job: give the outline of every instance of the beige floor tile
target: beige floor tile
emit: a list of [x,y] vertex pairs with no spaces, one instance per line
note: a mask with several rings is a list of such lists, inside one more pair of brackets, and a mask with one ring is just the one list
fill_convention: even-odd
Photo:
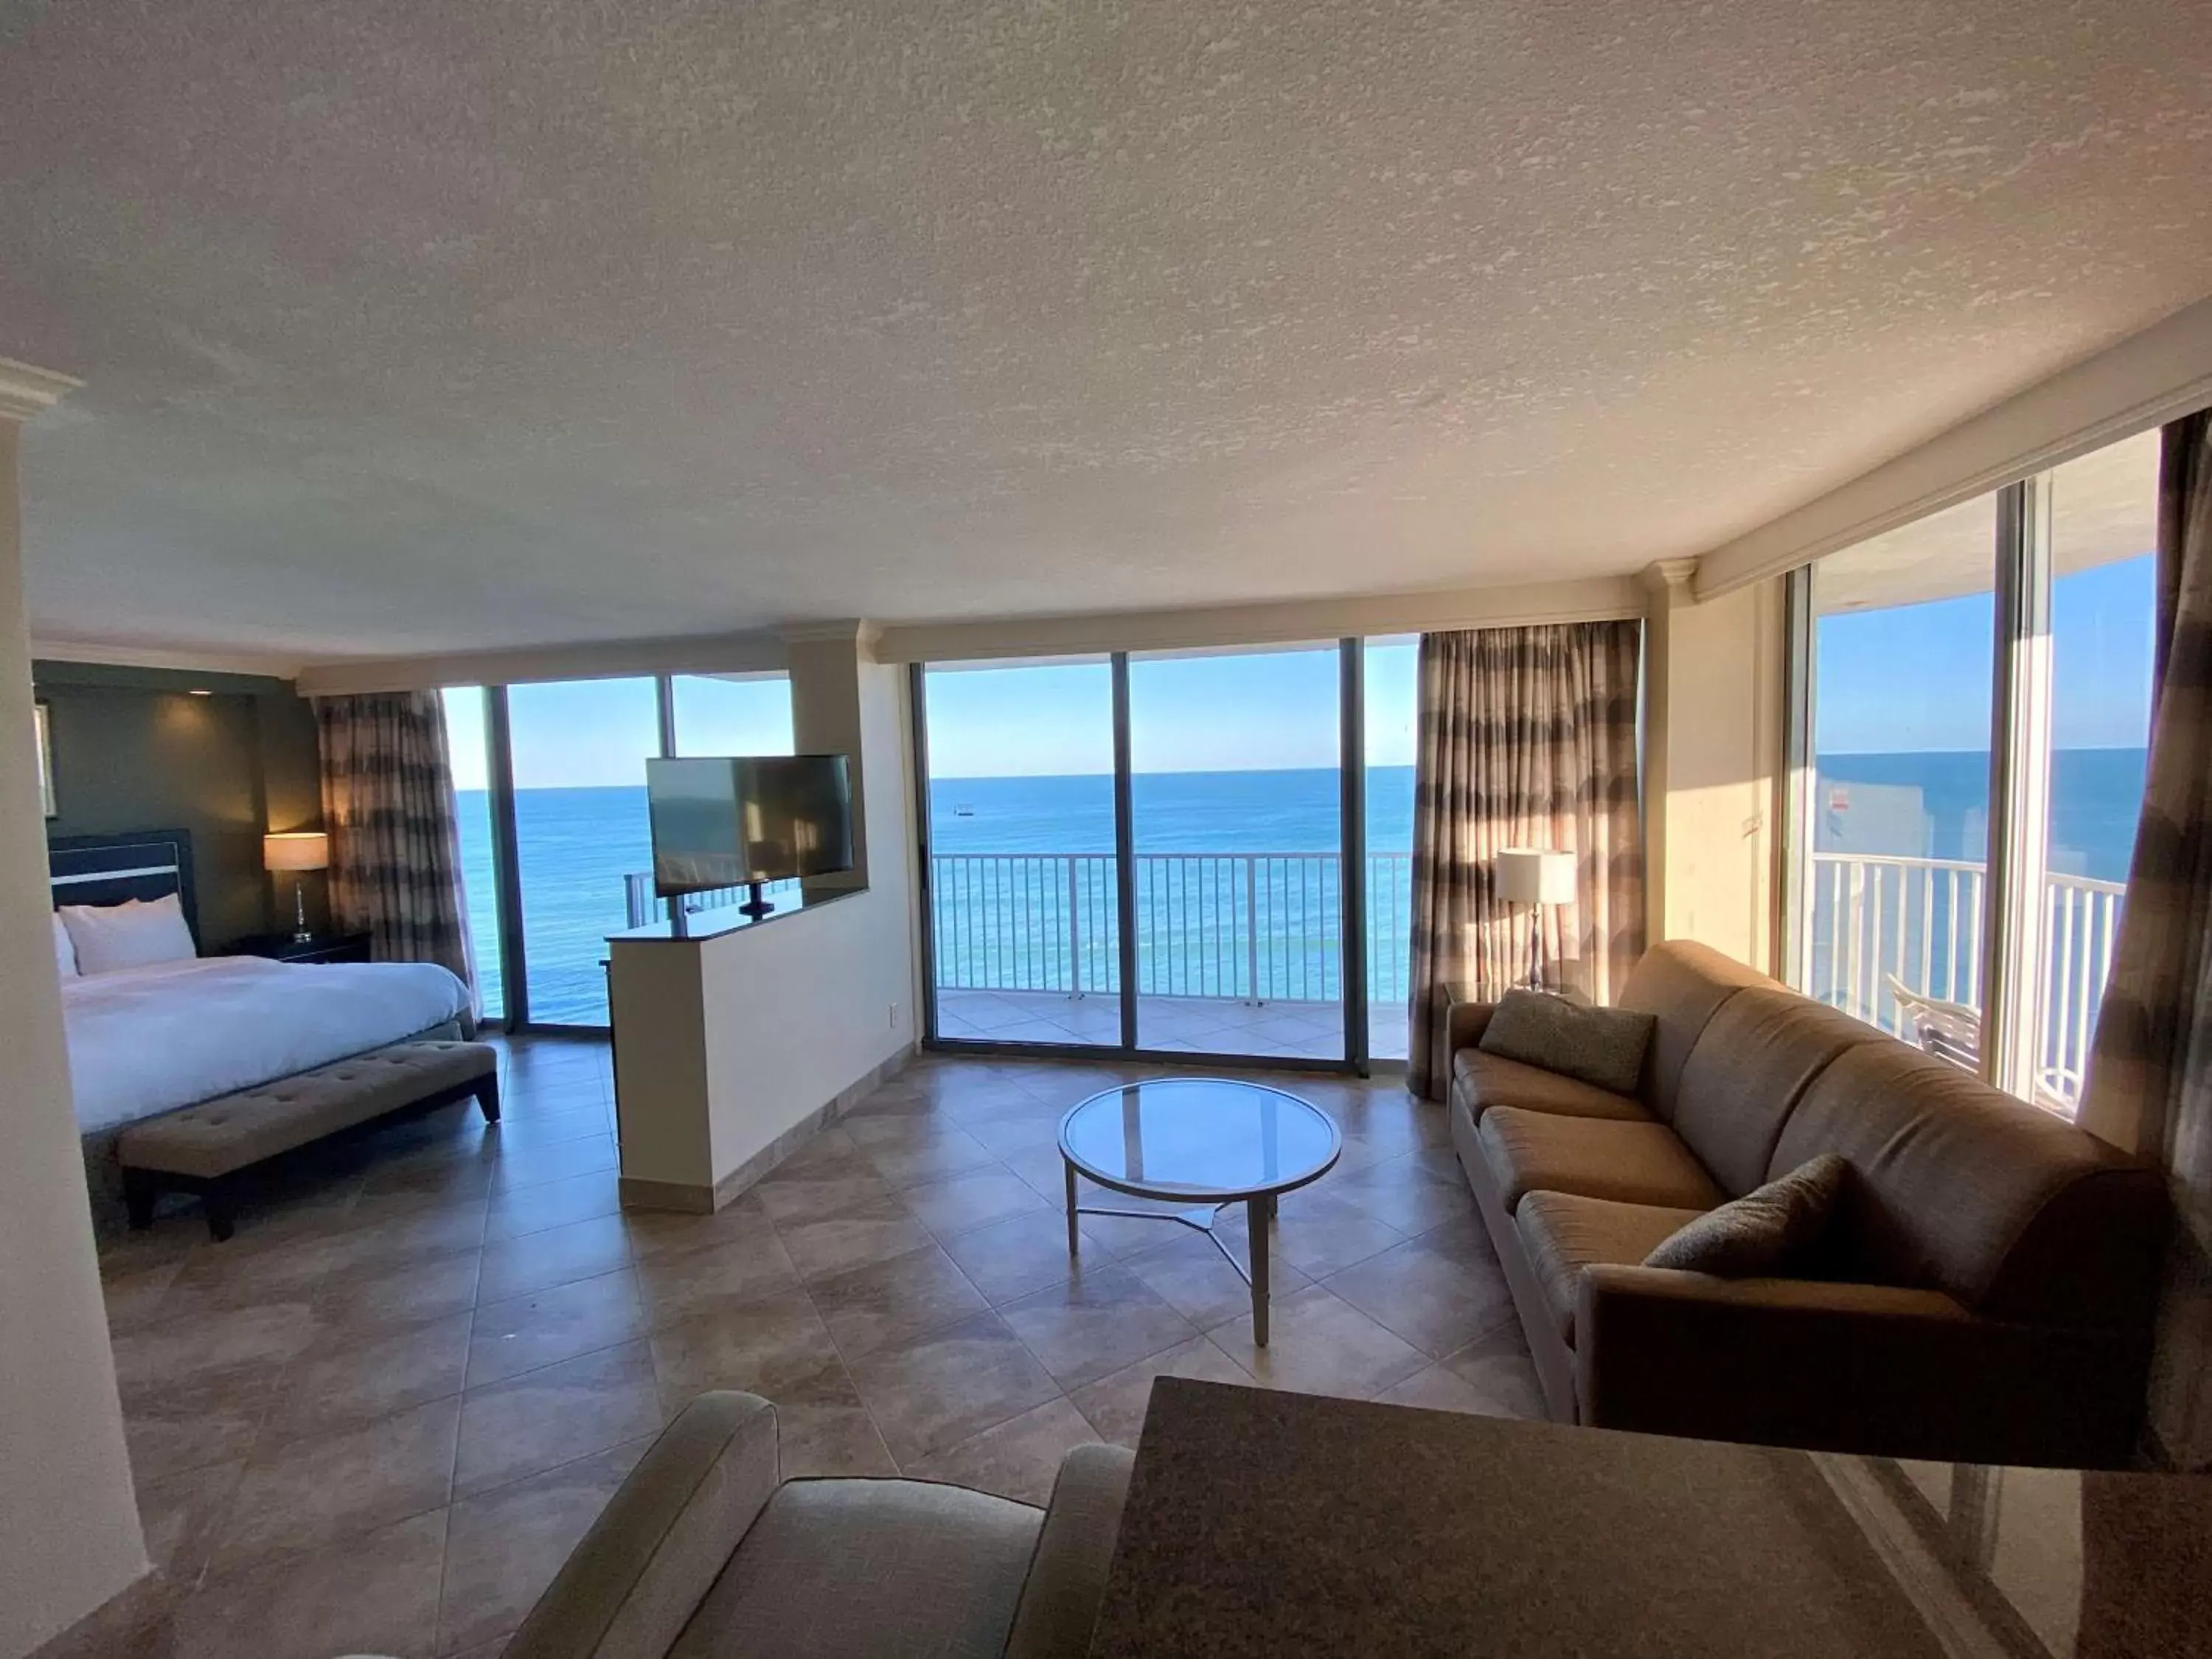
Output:
[[287,1369],[274,1395],[263,1431],[264,1443],[289,1441],[363,1427],[394,1413],[461,1392],[468,1364],[471,1316],[465,1313],[368,1339],[358,1345],[295,1359]]
[[1095,1442],[1098,1437],[1085,1416],[1066,1398],[1057,1398],[937,1454],[907,1467],[904,1473],[914,1477],[941,1480],[1042,1507],[1048,1500],[1063,1457],[1072,1447]]
[[1316,1283],[1272,1302],[1270,1345],[1263,1349],[1254,1345],[1250,1316],[1216,1328],[1208,1334],[1223,1351],[1263,1385],[1314,1394],[1365,1400],[1426,1366],[1428,1357]]
[[985,1310],[988,1304],[942,1249],[933,1244],[889,1260],[813,1282],[807,1291],[842,1354],[847,1360],[908,1340]]
[[205,1375],[163,1387],[125,1392],[122,1401],[126,1444],[135,1480],[154,1481],[210,1464],[243,1461],[252,1451],[281,1374],[281,1367],[268,1366],[228,1374]]
[[941,1241],[1013,1215],[1047,1208],[1042,1199],[1031,1188],[1002,1166],[995,1165],[902,1190],[902,1200]]
[[726,1304],[750,1302],[796,1286],[799,1278],[780,1236],[765,1217],[755,1212],[717,1229],[713,1241],[689,1250],[667,1250],[640,1258],[635,1272],[652,1324],[657,1327],[692,1316]]
[[[1328,1184],[1326,1176],[1321,1183],[1285,1195],[1281,1200],[1273,1243],[1273,1259],[1288,1263],[1310,1277],[1321,1278],[1389,1249],[1405,1239],[1403,1232],[1321,1191]],[[1240,1206],[1224,1212],[1220,1224],[1224,1237],[1247,1261],[1246,1218]]]
[[382,1654],[412,1659],[434,1652],[446,1525],[446,1513],[439,1509],[321,1549],[211,1579],[177,1609],[175,1659],[327,1659],[339,1654]]
[[328,1241],[331,1268],[322,1282],[324,1289],[343,1279],[349,1273],[371,1273],[392,1266],[474,1251],[483,1240],[487,1209],[483,1200],[432,1206],[388,1199],[365,1200],[349,1213],[350,1228]]
[[[917,1124],[898,1120],[853,1120],[846,1125],[867,1163],[896,1189],[916,1186],[994,1164],[997,1160],[988,1148],[963,1130],[949,1122],[932,1121]],[[897,1127],[899,1133],[881,1133],[886,1127]],[[878,1133],[863,1133],[873,1126]]]
[[1529,1413],[1505,1408],[1505,1401],[1500,1391],[1483,1387],[1440,1361],[1375,1395],[1377,1402],[1480,1415],[1520,1417]]
[[776,1223],[776,1231],[801,1280],[811,1282],[890,1258],[934,1243],[931,1235],[897,1198],[887,1195],[866,1200],[837,1211],[806,1219]]
[[130,1273],[103,1273],[102,1289],[111,1339],[154,1323],[161,1316],[167,1291],[182,1268],[181,1257],[164,1262],[158,1262]]
[[453,1504],[448,1517],[436,1650],[446,1654],[495,1640],[516,1628],[653,1441],[645,1436],[608,1450]]
[[859,1392],[893,1456],[903,1465],[951,1446],[1055,1396],[1060,1391],[1050,1376],[998,1316],[986,1313],[936,1332],[914,1343],[863,1357],[848,1366]]
[[[1079,1264],[1068,1254],[1064,1216],[1055,1209],[1038,1209],[945,1240],[944,1249],[988,1299],[996,1305],[1067,1280]],[[1115,1259],[1085,1224],[1081,1243],[1083,1260],[1093,1267],[1103,1266]]]
[[354,1345],[384,1333],[466,1313],[475,1305],[479,1273],[479,1255],[471,1251],[331,1274],[319,1287],[313,1307],[319,1327],[310,1353]]
[[308,1346],[318,1331],[313,1309],[306,1301],[275,1301],[197,1317],[168,1319],[141,1331],[116,1338],[112,1346],[118,1384],[127,1395],[146,1389],[167,1389],[203,1379],[229,1378],[248,1371],[273,1373]]
[[839,1363],[805,1379],[777,1385],[773,1401],[776,1409],[779,1457],[782,1476],[787,1479],[815,1476],[883,1476],[897,1474],[897,1468],[844,1366]]
[[1487,1414],[1540,1419],[1548,1416],[1541,1386],[1517,1321],[1503,1325],[1465,1349],[1448,1357],[1443,1363],[1488,1401]]
[[1328,1195],[1353,1206],[1411,1236],[1474,1212],[1472,1192],[1455,1165],[1449,1172],[1439,1170],[1416,1154],[1403,1154],[1349,1173],[1334,1172],[1326,1180]]
[[[1193,1231],[1177,1228],[1174,1236],[1150,1250],[1120,1259],[1119,1262],[1201,1331],[1250,1313],[1252,1305],[1250,1285],[1213,1243]],[[1278,1297],[1310,1283],[1307,1276],[1285,1262],[1274,1261],[1270,1267],[1270,1291]]]
[[463,1403],[455,1475],[455,1496],[472,1495],[657,1431],[663,1422],[652,1356],[644,1341],[637,1341],[549,1366],[468,1394]]
[[794,1169],[789,1163],[756,1186],[749,1194],[779,1226],[814,1220],[868,1201],[890,1197],[893,1188],[856,1152],[809,1162]]
[[651,1352],[663,1411],[671,1415],[696,1394],[715,1389],[737,1389],[775,1399],[779,1388],[811,1377],[837,1362],[839,1354],[830,1333],[805,1291],[793,1288],[746,1304],[720,1304],[704,1313],[661,1327],[651,1335]]
[[306,1440],[257,1448],[240,1482],[214,1553],[213,1570],[217,1575],[269,1557],[304,1553],[424,1510],[443,1507],[449,1496],[460,1403],[448,1398],[411,1408],[366,1426]]
[[1190,1323],[1133,1273],[1110,1264],[1079,1273],[1069,1280],[1006,1304],[999,1310],[1007,1324],[1064,1389],[1078,1387],[1187,1340],[1197,1334]]
[[1454,1352],[1513,1316],[1510,1291],[1486,1240],[1479,1244],[1441,1231],[1410,1240],[1322,1280],[1332,1291],[1433,1358]]
[[629,1340],[643,1334],[647,1322],[634,1274],[626,1268],[477,1307],[468,1352],[467,1383],[472,1389]]
[[641,1261],[655,1256],[681,1255],[759,1237],[768,1226],[768,1214],[755,1193],[750,1192],[738,1195],[713,1214],[651,1210],[625,1210],[620,1218],[629,1237],[633,1255]]
[[141,1478],[137,1480],[137,1504],[149,1558],[180,1593],[196,1587],[208,1562],[246,1467],[242,1459],[186,1470],[159,1479]]
[[495,1165],[490,1188],[495,1194],[510,1193],[536,1186],[617,1169],[619,1161],[611,1133],[596,1135],[576,1140],[509,1146],[502,1144]]
[[524,1236],[590,1218],[617,1213],[620,1209],[617,1177],[611,1169],[533,1185],[494,1191],[489,1200],[482,1243]]
[[1101,1437],[1133,1449],[1137,1443],[1154,1381],[1162,1375],[1250,1386],[1253,1378],[1212,1341],[1201,1336],[1151,1356],[1073,1391],[1070,1397]]
[[632,1241],[623,1217],[615,1214],[574,1222],[518,1238],[496,1241],[483,1248],[478,1302],[489,1303],[603,1274],[627,1266],[632,1255]]

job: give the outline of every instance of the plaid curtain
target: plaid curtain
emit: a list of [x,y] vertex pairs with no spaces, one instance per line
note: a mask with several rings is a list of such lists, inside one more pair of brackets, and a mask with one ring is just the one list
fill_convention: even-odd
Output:
[[2154,659],[2154,709],[2145,793],[2120,926],[2078,1121],[2108,1141],[2161,1165],[2170,1175],[2179,1218],[2153,1376],[2150,1425],[2162,1456],[2195,1468],[2212,1466],[2212,410],[2172,423],[2163,432],[2158,537],[2158,609]]
[[1626,621],[1428,634],[1421,638],[1413,845],[1409,1082],[1415,1093],[1440,1099],[1449,1086],[1449,1056],[1432,1054],[1450,998],[1493,999],[1525,975],[1530,913],[1492,896],[1491,860],[1512,846],[1575,852],[1578,864],[1577,900],[1540,913],[1547,959],[1556,983],[1598,1002],[1608,1001],[1644,948],[1638,723],[1640,623]]
[[324,817],[331,836],[330,901],[335,923],[348,930],[371,933],[375,960],[431,962],[449,969],[474,988],[475,981],[465,916],[459,829],[441,698],[434,691],[316,698],[314,703],[320,741]]

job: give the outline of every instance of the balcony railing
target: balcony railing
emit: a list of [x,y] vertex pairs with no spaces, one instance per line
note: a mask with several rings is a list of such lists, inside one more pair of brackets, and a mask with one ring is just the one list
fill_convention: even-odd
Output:
[[[652,872],[631,872],[624,875],[627,927],[638,928],[669,920],[669,902],[656,894]],[[750,896],[747,886],[700,890],[685,896],[690,911],[697,912],[739,904]],[[763,884],[763,896],[772,902],[799,890],[799,882],[792,880]]]
[[[1961,860],[1818,853],[1811,857],[1809,994],[1910,1041],[1915,1036],[1911,1012],[1899,1004],[1893,987],[1971,1011],[1980,1006],[1986,866]],[[2077,1100],[2111,963],[2125,884],[2054,872],[2045,878],[2038,1051],[2041,1087],[2063,1102]]]
[[[1335,854],[1255,853],[1139,854],[1133,858],[1139,994],[1270,1000],[1332,1001],[1342,998],[1340,862]],[[1104,853],[942,854],[932,856],[931,911],[939,988],[1117,994],[1121,989],[1116,855]],[[1410,854],[1377,853],[1367,856],[1369,997],[1376,1002],[1403,1000],[1412,873]]]

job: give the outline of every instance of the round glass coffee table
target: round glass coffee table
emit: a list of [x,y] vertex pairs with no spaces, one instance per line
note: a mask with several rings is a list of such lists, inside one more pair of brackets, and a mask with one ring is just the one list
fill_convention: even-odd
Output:
[[[1277,1089],[1237,1080],[1188,1078],[1144,1080],[1095,1094],[1070,1110],[1061,1121],[1059,1140],[1065,1170],[1070,1256],[1079,1254],[1078,1215],[1085,1212],[1170,1220],[1206,1234],[1251,1287],[1255,1344],[1268,1344],[1268,1228],[1279,1195],[1316,1181],[1338,1162],[1342,1135],[1333,1120],[1314,1105]],[[1176,1212],[1078,1204],[1078,1174],[1103,1187],[1130,1196],[1184,1204]],[[1221,1209],[1241,1201],[1248,1211],[1250,1263],[1248,1268],[1214,1230]]]

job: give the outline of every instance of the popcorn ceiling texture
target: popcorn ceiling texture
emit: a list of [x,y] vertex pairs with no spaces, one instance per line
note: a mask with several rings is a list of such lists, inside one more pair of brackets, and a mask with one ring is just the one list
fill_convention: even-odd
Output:
[[707,632],[823,616],[914,619],[1265,599],[1618,574],[1738,534],[2212,289],[2212,23],[2204,6],[2118,0],[1778,0],[1060,3],[443,0],[75,0],[0,9],[0,353],[79,374],[89,385],[26,434],[28,597],[41,635],[345,656]]

